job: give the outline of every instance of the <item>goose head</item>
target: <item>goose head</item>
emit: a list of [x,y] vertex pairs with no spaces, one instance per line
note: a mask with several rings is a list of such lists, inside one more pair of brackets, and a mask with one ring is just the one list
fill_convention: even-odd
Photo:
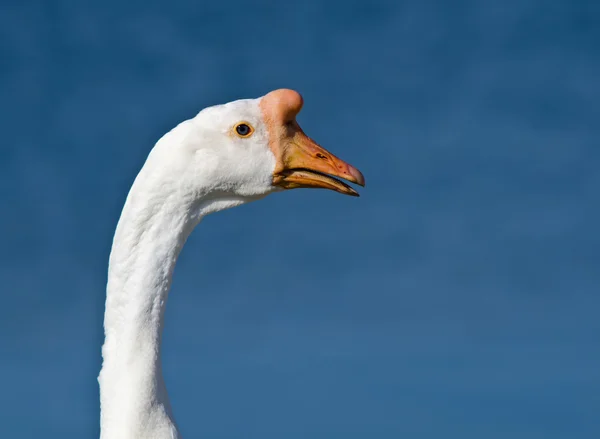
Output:
[[156,163],[153,174],[163,187],[176,185],[177,190],[194,198],[226,196],[237,197],[241,202],[255,200],[273,192],[298,188],[319,188],[333,190],[346,195],[358,196],[357,192],[342,180],[364,186],[365,181],[361,172],[323,148],[304,133],[295,118],[303,107],[303,99],[298,92],[287,89],[279,89],[257,99],[245,99],[207,108],[166,135],[157,144],[147,161]]

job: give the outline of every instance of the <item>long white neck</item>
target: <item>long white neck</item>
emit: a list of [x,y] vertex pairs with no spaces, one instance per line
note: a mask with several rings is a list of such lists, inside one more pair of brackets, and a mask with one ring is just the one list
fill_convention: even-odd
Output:
[[105,317],[105,342],[102,350],[103,365],[99,378],[101,402],[101,439],[164,438],[179,438],[172,414],[161,370],[160,347],[165,307],[175,264],[182,247],[194,226],[186,207],[171,203],[162,203],[151,199],[134,185],[127,200],[117,227],[110,256]]
[[202,199],[185,201],[177,190],[170,191],[163,186],[149,183],[154,178],[152,173],[142,171],[130,191],[117,227],[110,256],[105,317],[105,342],[102,349],[103,363],[99,378],[101,403],[101,439],[172,439],[180,437],[173,418],[161,368],[161,340],[165,307],[177,258],[189,234],[205,214],[237,205],[250,200],[238,198],[206,196]]

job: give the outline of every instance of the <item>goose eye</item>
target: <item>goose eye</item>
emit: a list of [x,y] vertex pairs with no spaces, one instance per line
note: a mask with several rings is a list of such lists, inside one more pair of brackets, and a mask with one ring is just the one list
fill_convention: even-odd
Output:
[[254,130],[251,125],[245,122],[240,122],[242,123],[237,124],[235,128],[235,131],[239,137],[245,138],[249,137],[253,134]]

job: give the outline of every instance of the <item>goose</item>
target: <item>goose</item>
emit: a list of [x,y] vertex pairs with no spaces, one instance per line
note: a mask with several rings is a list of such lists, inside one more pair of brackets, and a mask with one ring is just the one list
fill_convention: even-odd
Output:
[[161,138],[151,150],[129,192],[116,227],[109,259],[104,320],[105,339],[102,348],[102,365],[98,378],[100,390],[100,439],[173,439],[181,437],[172,413],[161,368],[161,342],[164,314],[176,260],[189,235],[202,218],[209,214],[260,199],[271,193],[297,188],[322,188],[353,196],[359,196],[353,188],[339,179],[364,186],[365,179],[359,170],[330,153],[306,135],[295,119],[303,105],[303,98],[297,91],[280,88],[256,99],[243,99],[203,109],[194,117],[179,124]]

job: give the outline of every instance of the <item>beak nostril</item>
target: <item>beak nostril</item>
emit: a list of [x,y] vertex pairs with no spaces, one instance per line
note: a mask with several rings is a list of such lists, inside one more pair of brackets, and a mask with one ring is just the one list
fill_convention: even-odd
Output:
[[320,153],[317,153],[316,156],[317,158],[322,159],[326,159],[326,156]]

